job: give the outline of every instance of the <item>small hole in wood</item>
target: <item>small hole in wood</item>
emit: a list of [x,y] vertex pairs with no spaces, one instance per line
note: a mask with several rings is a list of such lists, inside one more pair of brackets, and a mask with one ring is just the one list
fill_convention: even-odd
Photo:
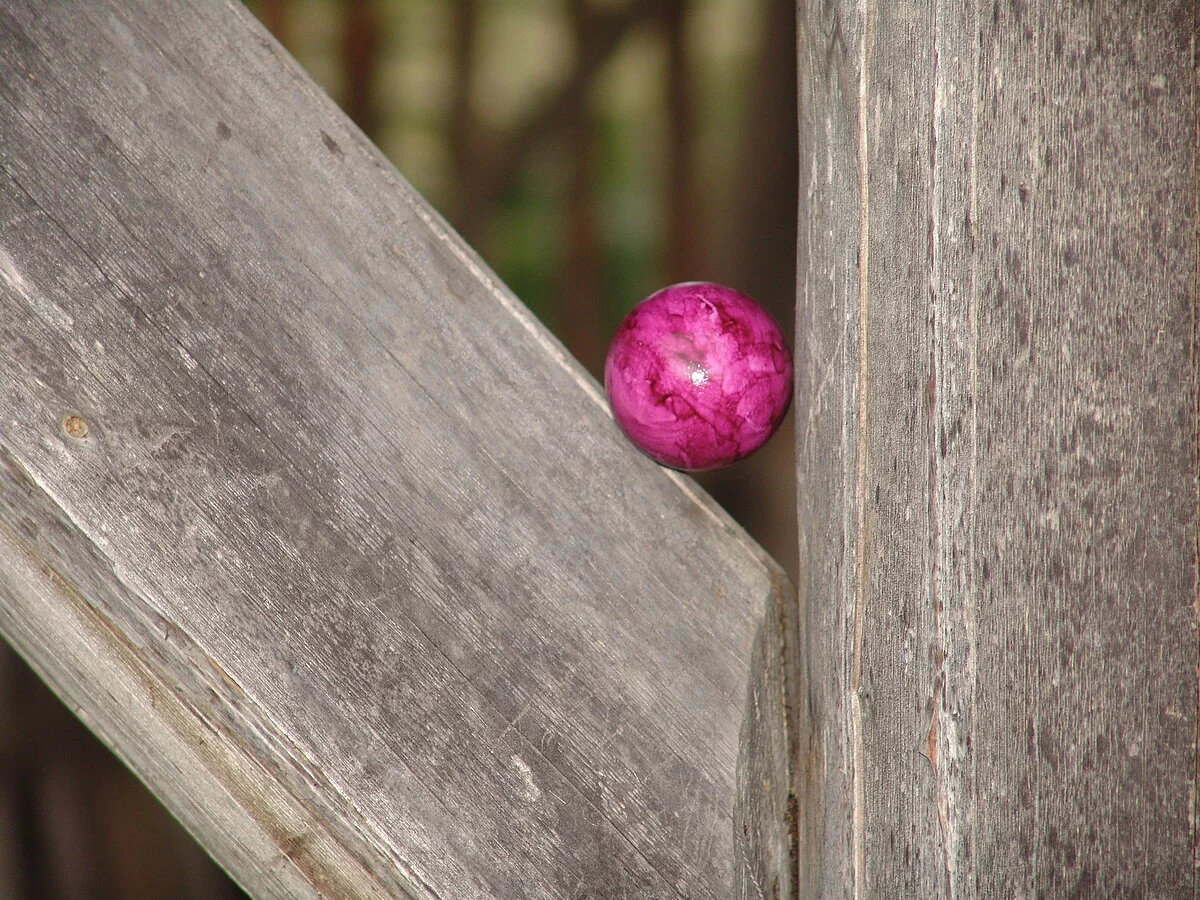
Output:
[[344,154],[338,143],[328,133],[321,131],[322,140],[328,150],[334,155],[341,158]]
[[86,421],[81,417],[77,415],[68,415],[63,423],[63,428],[65,432],[69,437],[82,440],[88,437],[90,429]]

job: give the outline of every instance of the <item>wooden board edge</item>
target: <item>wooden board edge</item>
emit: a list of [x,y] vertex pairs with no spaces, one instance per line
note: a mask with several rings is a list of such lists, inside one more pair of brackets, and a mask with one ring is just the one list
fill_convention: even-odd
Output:
[[[329,828],[320,810],[296,796],[247,746],[186,700],[182,687],[76,584],[60,560],[52,560],[21,532],[26,530],[0,515],[0,633],[56,695],[109,747],[168,809],[220,866],[255,898],[276,898],[435,896],[395,871],[386,880]],[[123,590],[118,578],[110,572],[105,582],[115,590]],[[63,521],[36,523],[62,534]],[[26,514],[45,503],[21,503]],[[56,551],[72,551],[58,542]]]

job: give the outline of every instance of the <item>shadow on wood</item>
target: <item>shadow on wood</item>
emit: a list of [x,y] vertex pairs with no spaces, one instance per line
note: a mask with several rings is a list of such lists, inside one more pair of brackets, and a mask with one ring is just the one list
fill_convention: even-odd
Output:
[[8,3],[0,13],[0,607],[0,631],[131,766],[228,870],[255,896],[571,897],[793,896],[785,675],[793,608],[781,571],[687,478],[662,470],[630,449],[611,422],[598,388],[238,5]]

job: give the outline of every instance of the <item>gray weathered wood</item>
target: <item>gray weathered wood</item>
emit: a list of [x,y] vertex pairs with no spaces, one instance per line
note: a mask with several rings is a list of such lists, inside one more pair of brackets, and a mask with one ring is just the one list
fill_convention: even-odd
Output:
[[801,739],[801,897],[1196,896],[1197,569],[1196,552],[1197,95],[1195,3],[877,2],[801,2],[802,180],[797,341],[801,602],[809,722]]
[[791,606],[779,569],[692,482],[637,455],[613,426],[598,388],[236,3],[28,2],[0,5],[0,630],[250,891],[260,897],[791,897],[792,888],[784,653]]

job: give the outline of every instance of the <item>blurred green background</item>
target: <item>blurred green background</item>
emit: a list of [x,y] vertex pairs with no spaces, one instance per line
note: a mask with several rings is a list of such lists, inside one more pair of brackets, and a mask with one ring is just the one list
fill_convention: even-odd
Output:
[[[346,112],[587,367],[599,377],[608,340],[622,316],[646,295],[677,280],[715,280],[749,293],[770,309],[791,334],[795,270],[797,175],[794,6],[791,0],[251,0],[248,7]],[[139,784],[4,646],[0,647],[0,898],[228,898],[242,896]],[[778,435],[755,457],[698,480],[795,576],[796,542],[791,416]]]

